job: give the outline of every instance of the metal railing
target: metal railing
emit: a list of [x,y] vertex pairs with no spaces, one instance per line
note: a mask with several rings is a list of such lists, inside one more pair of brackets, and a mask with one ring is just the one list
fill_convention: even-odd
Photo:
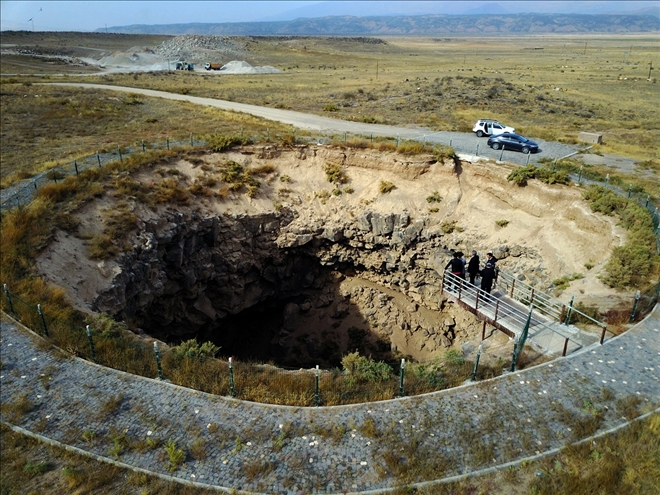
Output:
[[572,315],[580,315],[581,319],[606,330],[606,324],[593,318],[577,309],[573,305],[573,300],[568,304],[515,278],[511,275],[500,270],[498,273],[494,283],[503,292],[512,299],[526,305],[530,304],[539,312],[552,320],[562,323],[568,326]]
[[[526,326],[528,318],[531,318],[531,325],[537,334],[541,331],[546,330],[560,336],[564,341],[562,356],[566,355],[569,341],[582,348],[582,343],[574,337],[580,333],[579,329],[575,332],[571,332],[568,327],[563,331],[551,325],[541,319],[545,315],[539,311],[534,315],[535,306],[529,302],[529,311],[524,311],[514,305],[483,290],[446,270],[443,275],[442,286],[442,291],[447,292],[458,299],[464,307],[468,308],[481,319],[490,323],[502,330],[516,335]],[[599,343],[603,343],[605,332],[604,327]],[[537,290],[537,294],[548,296]]]

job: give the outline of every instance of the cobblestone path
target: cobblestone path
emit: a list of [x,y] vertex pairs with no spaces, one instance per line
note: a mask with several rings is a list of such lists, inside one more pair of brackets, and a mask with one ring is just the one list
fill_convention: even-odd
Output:
[[[550,363],[478,383],[420,396],[358,405],[312,408],[264,405],[206,394],[160,381],[126,374],[66,355],[43,344],[42,339],[6,319],[0,323],[0,396],[4,409],[2,422],[89,453],[185,481],[239,491],[282,494],[309,493],[338,493],[376,491],[400,485],[446,479],[549,453],[570,442],[624,425],[632,415],[660,411],[660,311],[657,307],[652,315],[625,334]],[[178,466],[169,466],[164,444],[170,439],[186,452],[186,460]]]

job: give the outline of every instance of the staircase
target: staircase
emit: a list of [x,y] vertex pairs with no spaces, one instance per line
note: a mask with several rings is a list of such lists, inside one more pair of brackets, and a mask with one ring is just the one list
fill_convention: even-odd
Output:
[[[573,308],[571,303],[567,305],[557,299],[514,278],[510,275],[500,271],[495,282],[493,291],[489,294],[458,276],[446,271],[443,276],[442,289],[444,294],[484,322],[482,338],[485,338],[485,328],[488,323],[518,341],[529,321],[527,339],[539,350],[545,354],[563,356],[591,345],[598,341],[602,344],[605,336],[606,325]],[[586,331],[568,323],[572,317],[579,316],[581,320],[600,329],[600,340],[597,332]]]

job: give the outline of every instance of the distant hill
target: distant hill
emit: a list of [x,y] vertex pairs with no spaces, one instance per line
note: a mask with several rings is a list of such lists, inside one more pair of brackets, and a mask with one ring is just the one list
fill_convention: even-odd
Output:
[[[275,35],[328,36],[433,36],[444,35],[478,36],[550,34],[633,33],[660,33],[660,18],[646,15],[618,15],[550,14],[528,13],[521,14],[388,16],[359,17],[351,16],[336,16],[316,18],[301,18],[291,21],[226,23],[196,23],[153,25],[108,26],[107,31],[118,33],[176,35],[188,34],[209,35],[240,35],[271,36]],[[105,28],[95,31],[105,32]]]

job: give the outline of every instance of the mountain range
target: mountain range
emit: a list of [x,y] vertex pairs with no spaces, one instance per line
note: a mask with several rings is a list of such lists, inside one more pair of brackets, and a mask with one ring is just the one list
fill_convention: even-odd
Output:
[[[130,34],[151,34],[172,35],[195,34],[199,35],[306,36],[482,36],[548,34],[582,34],[605,33],[613,34],[638,33],[660,33],[660,18],[655,15],[605,14],[500,13],[491,12],[474,15],[457,15],[435,14],[426,15],[334,16],[303,18],[285,21],[218,23],[194,23],[116,26],[96,30]],[[489,10],[493,10],[495,4],[489,4]]]

